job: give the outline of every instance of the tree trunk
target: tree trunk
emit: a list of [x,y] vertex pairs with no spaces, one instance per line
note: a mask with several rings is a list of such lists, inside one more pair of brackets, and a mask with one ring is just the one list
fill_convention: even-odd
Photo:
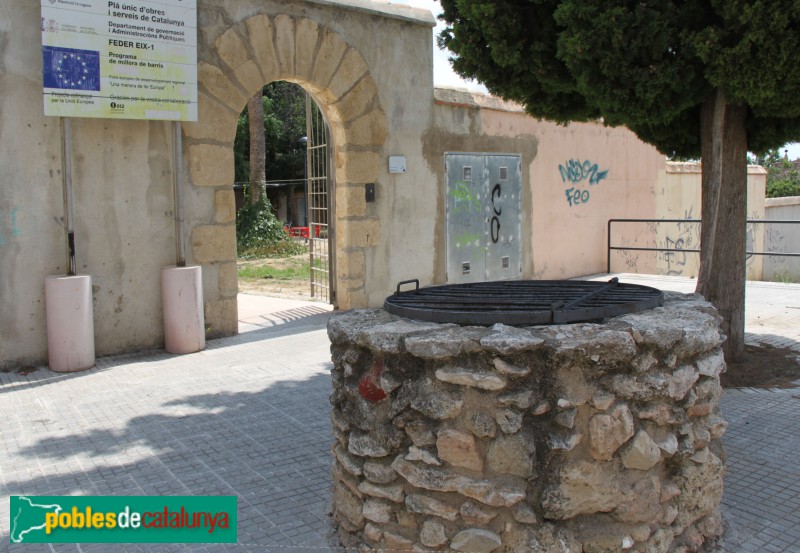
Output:
[[249,99],[247,104],[250,141],[250,153],[249,157],[250,171],[250,201],[252,205],[258,203],[265,188],[265,147],[264,114],[262,91],[261,90]]
[[723,92],[719,90],[715,96],[708,99],[703,106],[701,120],[702,196],[701,260],[696,291],[716,306],[723,319],[722,328],[727,337],[723,350],[728,361],[740,360],[744,353],[744,313],[746,264],[747,149],[746,108],[729,104]]

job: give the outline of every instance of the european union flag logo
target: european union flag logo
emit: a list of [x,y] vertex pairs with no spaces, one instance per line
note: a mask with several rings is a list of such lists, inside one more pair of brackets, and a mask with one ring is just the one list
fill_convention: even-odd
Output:
[[45,88],[71,90],[100,91],[100,55],[98,51],[91,51],[49,46],[43,46],[42,52],[43,58],[43,79]]

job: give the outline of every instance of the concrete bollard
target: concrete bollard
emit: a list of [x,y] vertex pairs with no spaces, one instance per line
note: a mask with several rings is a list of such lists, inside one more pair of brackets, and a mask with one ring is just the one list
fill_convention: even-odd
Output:
[[202,274],[200,266],[181,267],[171,266],[162,268],[162,295],[165,341],[166,352],[182,354],[196,352],[205,348],[205,335],[203,303]]
[[70,372],[83,370],[93,367],[95,363],[95,349],[93,315],[91,276],[85,275],[72,276],[70,275],[47,276],[45,283],[46,315],[48,351],[48,359],[50,370],[58,372]]

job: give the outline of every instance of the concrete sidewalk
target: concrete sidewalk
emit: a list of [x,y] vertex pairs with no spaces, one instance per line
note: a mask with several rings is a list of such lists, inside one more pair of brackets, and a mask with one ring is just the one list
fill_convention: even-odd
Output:
[[240,294],[238,296],[238,330],[240,334],[265,329],[288,328],[296,324],[308,325],[326,321],[330,313],[334,309],[332,305],[317,301],[290,299],[254,294]]
[[[10,545],[10,551],[266,551],[289,552],[336,551],[331,545],[329,520],[331,447],[329,391],[330,352],[324,325],[329,315],[324,304],[258,298],[240,310],[240,336],[210,341],[205,351],[180,357],[160,352],[100,359],[94,369],[74,374],[56,374],[42,367],[29,374],[0,373],[0,535],[0,551],[9,544],[9,495],[238,495],[238,544],[234,545]],[[800,437],[800,389],[768,390],[729,390],[722,399],[723,415],[730,424],[725,440],[729,458],[723,509],[730,526],[722,552],[800,552]],[[748,340],[770,336],[798,349],[796,313],[800,311],[800,285],[765,285],[755,292],[748,286],[748,302],[761,293],[759,304],[772,314],[768,318],[748,303],[748,323],[765,333],[748,334]],[[688,285],[671,279],[658,279],[653,286]]]

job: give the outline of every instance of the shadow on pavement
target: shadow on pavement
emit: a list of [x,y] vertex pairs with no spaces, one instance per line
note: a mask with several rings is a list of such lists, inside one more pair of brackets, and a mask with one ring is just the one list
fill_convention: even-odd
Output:
[[[256,391],[197,394],[164,401],[156,411],[130,418],[121,428],[98,429],[42,439],[15,453],[16,474],[5,473],[3,495],[238,495],[238,550],[306,546],[325,548],[329,545],[329,523],[331,444],[328,397],[331,383],[327,374],[317,374],[305,380],[279,381]],[[49,546],[11,545],[11,551],[50,551]],[[9,540],[8,516],[3,516],[1,540]],[[164,545],[136,546],[137,551],[164,551]],[[88,551],[87,546],[64,545],[57,550]],[[205,543],[194,546],[176,546],[177,550],[207,550]]]

